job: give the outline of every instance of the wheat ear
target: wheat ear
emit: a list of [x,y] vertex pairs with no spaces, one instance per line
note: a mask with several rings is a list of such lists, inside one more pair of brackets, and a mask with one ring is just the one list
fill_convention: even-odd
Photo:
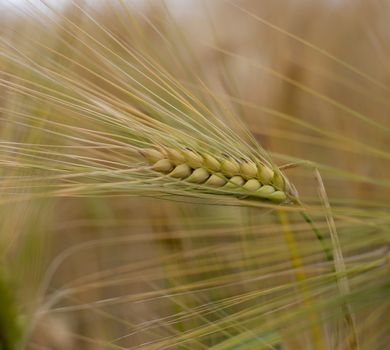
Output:
[[159,150],[155,149],[144,149],[139,152],[149,163],[152,170],[189,183],[230,190],[234,190],[241,195],[252,196],[278,203],[287,202],[293,195],[291,190],[292,187],[278,169],[272,169],[256,159],[246,160],[238,160],[230,156],[225,155],[217,156],[206,153],[202,154],[190,149],[184,148],[176,149],[165,147],[160,147]]

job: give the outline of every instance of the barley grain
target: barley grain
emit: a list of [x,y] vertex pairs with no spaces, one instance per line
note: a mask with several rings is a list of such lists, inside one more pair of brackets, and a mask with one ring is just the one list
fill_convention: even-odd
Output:
[[190,166],[184,163],[177,166],[175,168],[169,175],[175,178],[184,179],[190,176],[191,174],[191,170]]
[[186,178],[186,181],[193,183],[197,183],[200,184],[204,182],[209,178],[210,174],[203,168],[196,168],[188,178]]
[[261,185],[259,181],[256,179],[250,179],[241,187],[247,190],[252,192],[255,191],[259,189]]
[[173,169],[173,165],[171,163],[168,159],[159,159],[154,165],[153,163],[152,169],[156,171],[164,173],[168,173]]
[[240,166],[238,162],[233,159],[223,159],[221,162],[221,167],[222,173],[223,173],[228,176],[232,176],[237,175],[240,173]]

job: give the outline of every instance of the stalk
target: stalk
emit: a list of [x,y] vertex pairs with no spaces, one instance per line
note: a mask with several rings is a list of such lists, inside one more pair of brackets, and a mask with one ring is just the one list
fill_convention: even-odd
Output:
[[[303,296],[303,301],[304,305],[308,306],[314,303],[310,294],[309,288],[306,281],[307,278],[304,272],[304,266],[301,258],[299,252],[298,246],[293,233],[291,229],[289,224],[288,215],[284,209],[278,209],[277,212],[282,227],[284,238],[288,248],[290,255],[291,264],[296,270],[295,276],[297,281],[299,282],[299,288]],[[322,339],[321,330],[318,324],[316,315],[312,313],[309,316],[311,338],[316,350],[321,350],[325,349],[321,340]]]

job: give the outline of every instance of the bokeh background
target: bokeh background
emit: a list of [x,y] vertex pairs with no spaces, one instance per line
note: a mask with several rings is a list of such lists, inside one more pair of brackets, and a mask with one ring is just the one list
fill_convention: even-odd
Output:
[[[44,138],[29,127],[15,126],[10,110],[33,113],[37,110],[57,121],[90,125],[50,101],[34,102],[9,85],[17,80],[9,72],[32,82],[35,78],[29,67],[22,71],[8,62],[26,55],[38,66],[61,67],[60,72],[70,78],[81,79],[129,104],[135,103],[73,63],[81,62],[103,76],[114,79],[118,73],[87,60],[91,52],[79,43],[84,40],[94,46],[94,38],[127,59],[126,55],[95,23],[102,25],[125,46],[138,51],[160,65],[223,120],[228,113],[238,114],[258,141],[280,166],[292,162],[312,161],[319,168],[334,212],[349,276],[360,349],[385,349],[389,341],[389,289],[388,266],[389,210],[389,178],[390,32],[389,28],[390,2],[377,0],[301,1],[278,0],[274,1],[76,1],[0,1],[0,33],[2,42],[0,100],[1,142],[44,142]],[[18,323],[22,325],[22,348],[38,349],[349,349],[348,334],[342,316],[342,301],[335,283],[331,283],[331,269],[324,263],[321,248],[309,226],[295,213],[290,214],[290,225],[307,279],[307,286],[303,289],[290,258],[292,248],[286,242],[285,230],[275,211],[202,204],[196,202],[178,203],[155,198],[133,198],[124,193],[120,196],[104,196],[13,200],[7,196],[1,203],[0,242],[4,274],[16,303]],[[287,170],[304,201],[319,207],[318,184],[311,168],[303,166]],[[328,227],[324,213],[316,212],[317,226],[326,231]],[[74,60],[62,60],[54,51]],[[114,53],[108,58],[117,63]]]

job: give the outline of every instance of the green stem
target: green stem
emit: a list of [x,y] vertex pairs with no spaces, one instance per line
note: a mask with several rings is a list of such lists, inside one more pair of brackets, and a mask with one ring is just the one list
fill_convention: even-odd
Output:
[[[296,278],[299,283],[299,288],[301,292],[303,297],[303,301],[304,305],[309,306],[313,304],[313,301],[311,297],[306,275],[304,271],[304,266],[301,257],[299,253],[298,245],[296,241],[292,230],[289,223],[288,214],[284,210],[280,209],[277,211],[279,218],[279,220],[282,226],[285,241],[287,245],[290,254],[290,258],[292,265],[296,270]],[[322,334],[321,329],[318,322],[317,315],[313,313],[309,313],[309,318],[311,334],[311,338],[313,342],[315,349],[320,350],[324,349],[322,342]]]
[[332,263],[334,262],[334,259],[332,251],[325,237],[315,224],[313,220],[309,215],[309,214],[304,211],[300,212],[305,221],[310,225],[317,238],[320,242],[322,246],[325,256],[327,260],[328,261]]

